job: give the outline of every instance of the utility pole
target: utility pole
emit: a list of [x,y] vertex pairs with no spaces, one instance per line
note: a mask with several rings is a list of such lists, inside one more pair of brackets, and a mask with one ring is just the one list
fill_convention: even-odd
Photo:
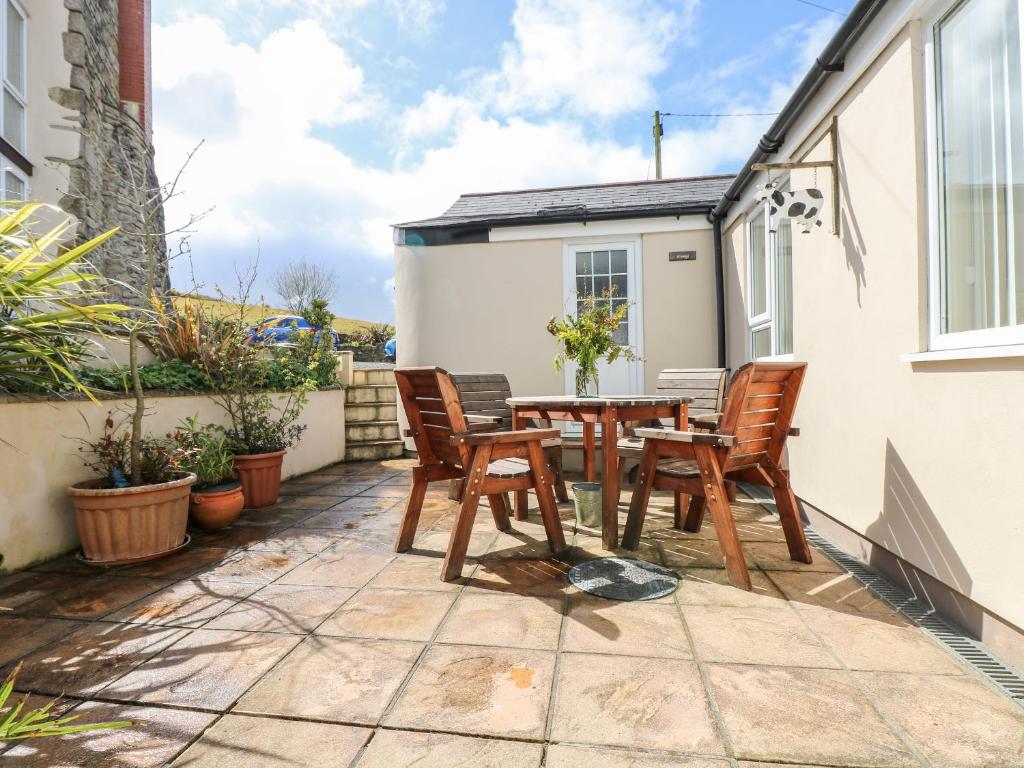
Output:
[[661,115],[660,111],[655,111],[654,116],[653,135],[654,141],[655,163],[655,171],[656,179],[662,179],[662,164],[661,141],[664,132],[661,121]]

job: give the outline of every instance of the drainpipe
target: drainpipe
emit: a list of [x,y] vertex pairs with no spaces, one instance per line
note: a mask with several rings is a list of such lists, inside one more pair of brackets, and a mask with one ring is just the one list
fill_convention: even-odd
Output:
[[723,368],[727,366],[725,299],[724,265],[722,239],[722,219],[714,216],[712,211],[708,215],[713,227],[714,257],[716,302],[717,337],[718,345],[718,367]]

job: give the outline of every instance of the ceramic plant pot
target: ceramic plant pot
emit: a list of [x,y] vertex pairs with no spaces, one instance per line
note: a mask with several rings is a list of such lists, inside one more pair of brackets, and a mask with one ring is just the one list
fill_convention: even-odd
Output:
[[170,553],[185,545],[190,488],[197,478],[193,473],[177,472],[174,480],[163,483],[124,488],[104,488],[105,480],[92,480],[74,484],[67,489],[74,506],[84,559],[93,564],[111,565],[153,559]]
[[204,529],[220,529],[228,526],[238,517],[244,506],[244,495],[240,483],[231,481],[199,490],[195,490],[190,494],[189,515],[193,523]]
[[272,453],[234,456],[234,463],[244,496],[244,507],[248,509],[262,508],[274,504],[279,497],[283,459],[286,450]]

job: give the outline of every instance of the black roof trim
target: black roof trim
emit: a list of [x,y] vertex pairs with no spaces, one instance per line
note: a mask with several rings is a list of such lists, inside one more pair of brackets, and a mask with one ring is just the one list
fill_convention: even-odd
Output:
[[846,53],[857,42],[874,19],[886,4],[888,0],[859,0],[830,40],[758,144],[757,148],[744,165],[711,214],[713,218],[722,219],[734,203],[740,199],[744,190],[756,174],[750,166],[759,163],[763,163],[780,150],[785,141],[787,133],[808,104],[819,91],[832,73],[844,71]]

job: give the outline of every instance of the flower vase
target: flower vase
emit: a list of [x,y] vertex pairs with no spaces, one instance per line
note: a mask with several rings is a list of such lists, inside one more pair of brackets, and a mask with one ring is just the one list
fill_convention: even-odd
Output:
[[576,372],[576,396],[579,398],[592,398],[598,396],[598,375],[596,370],[588,371],[579,367]]

